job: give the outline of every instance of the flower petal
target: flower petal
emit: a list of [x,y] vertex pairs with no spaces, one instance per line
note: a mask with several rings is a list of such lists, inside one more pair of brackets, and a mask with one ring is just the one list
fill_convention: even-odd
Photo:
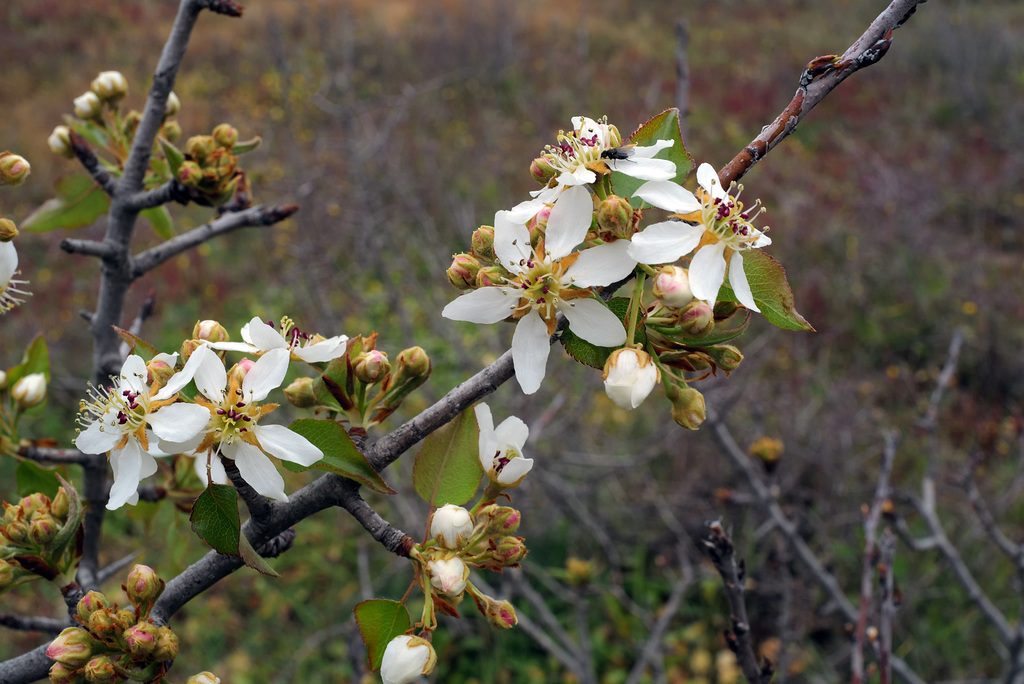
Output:
[[9,241],[7,242],[0,242],[0,292],[5,288],[17,270],[18,264],[18,255],[13,243]]
[[632,148],[633,152],[633,158],[649,159],[655,157],[661,150],[674,146],[674,140],[658,139],[654,144],[646,146],[636,146]]
[[589,190],[582,186],[574,186],[564,191],[553,207],[549,216],[545,233],[545,248],[553,260],[568,255],[574,247],[584,240],[592,222],[593,214],[593,202]]
[[690,191],[671,181],[648,181],[639,187],[633,194],[653,206],[670,211],[674,213],[684,214],[699,210],[702,205]]
[[137,502],[138,488],[140,481],[157,471],[157,465],[155,459],[144,451],[138,441],[130,438],[125,447],[111,452],[110,457],[110,463],[113,473],[113,481],[106,509],[115,510],[128,503]]
[[148,372],[145,361],[139,356],[132,354],[127,357],[122,365],[119,377],[120,380],[119,389],[129,389],[138,393],[148,393],[149,389],[146,381],[148,376]]
[[493,466],[493,459],[497,449],[497,443],[494,430],[491,410],[486,403],[480,403],[474,409],[479,430],[478,447],[481,466],[486,474]]
[[636,266],[636,260],[629,256],[630,242],[626,240],[618,240],[612,243],[603,244],[583,250],[563,276],[563,281],[568,280],[572,284],[582,288],[609,284],[621,280],[630,274]]
[[756,306],[743,266],[742,252],[735,251],[729,261],[728,277],[732,288],[739,302],[749,309],[756,312],[760,312],[760,309]]
[[719,242],[714,244],[701,247],[692,258],[688,274],[694,298],[704,300],[713,306],[717,300],[717,296],[724,279],[726,268],[726,262],[724,257],[725,243]]
[[299,347],[292,350],[293,354],[303,361],[310,363],[327,362],[339,357],[346,353],[348,337],[344,335],[337,336],[303,347]]
[[509,416],[495,428],[494,433],[496,439],[499,445],[513,445],[517,451],[521,451],[529,435],[529,429],[525,422],[515,416]]
[[242,383],[242,391],[249,401],[260,401],[266,398],[270,391],[279,387],[282,383],[288,370],[290,358],[290,353],[287,348],[271,349],[258,359],[245,376]]
[[441,315],[452,320],[467,321],[482,324],[490,324],[503,320],[509,316],[518,302],[518,297],[511,293],[510,288],[498,287],[484,287],[460,296],[445,306]]
[[630,257],[643,264],[657,264],[673,262],[697,247],[705,231],[703,225],[692,226],[680,221],[668,221],[649,225],[643,231],[633,236],[628,253]]
[[503,266],[514,273],[522,273],[521,260],[533,257],[533,250],[530,243],[530,236],[524,221],[514,221],[509,211],[500,211],[495,213],[494,226],[494,253]]
[[257,425],[253,429],[261,447],[267,452],[279,459],[289,461],[307,467],[313,465],[324,457],[323,452],[306,438],[284,426],[280,425],[268,424],[270,425]]
[[676,166],[674,162],[668,160],[639,158],[635,155],[625,160],[615,160],[608,162],[609,168],[635,178],[648,181],[669,181],[676,176]]
[[147,415],[147,422],[152,428],[154,433],[160,440],[175,443],[183,443],[193,440],[196,436],[204,431],[210,420],[211,415],[208,409],[200,405],[183,403],[175,403],[161,408]]
[[234,461],[243,479],[259,493],[266,497],[287,502],[288,498],[284,491],[284,480],[270,459],[259,449],[241,440],[236,440],[223,448],[222,456],[230,458]]
[[537,312],[531,311],[518,322],[513,336],[512,345],[513,358],[516,378],[525,394],[532,394],[538,390],[546,371],[546,364],[550,349],[549,336],[546,324]]
[[248,332],[248,336],[247,341],[259,349],[263,351],[280,348],[286,348],[289,346],[287,341],[283,335],[275,328],[263,321],[257,316],[250,320],[246,325]]
[[[195,350],[189,358],[182,369],[172,376],[164,387],[159,390],[151,399],[160,400],[168,399],[179,391],[195,378],[196,374],[204,363],[210,363],[212,358],[212,362],[216,365],[220,365],[223,374],[223,366],[216,354],[206,345],[202,345]],[[226,384],[226,373],[218,391],[222,391]]]
[[204,454],[197,455],[194,459],[194,470],[197,475],[204,486],[209,485],[209,479],[207,476],[207,463],[209,458],[210,474],[214,483],[219,484],[228,484],[229,481],[220,456],[212,451],[209,451]]
[[518,457],[508,460],[498,475],[498,480],[501,485],[508,485],[515,484],[522,480],[532,468],[534,464],[534,459],[522,457]]
[[721,199],[725,197],[727,193],[723,187],[717,172],[711,165],[705,162],[699,166],[696,174],[698,183],[707,192],[715,199]]
[[75,446],[84,453],[91,454],[97,454],[104,453],[110,450],[119,442],[123,435],[108,422],[105,416],[90,424],[87,428],[78,434],[74,441]]
[[195,350],[189,360],[190,363],[196,356],[200,357],[194,372],[194,380],[199,391],[211,401],[220,401],[227,386],[227,376],[223,361],[209,346],[203,345]]
[[583,339],[597,346],[610,347],[620,346],[626,342],[626,333],[622,322],[604,304],[593,298],[581,298],[562,303],[558,309],[569,319],[569,326],[573,333]]

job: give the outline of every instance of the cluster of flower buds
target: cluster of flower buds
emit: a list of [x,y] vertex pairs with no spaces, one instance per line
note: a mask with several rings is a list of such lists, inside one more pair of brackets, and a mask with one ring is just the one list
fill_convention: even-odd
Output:
[[[79,602],[74,617],[81,626],[67,628],[47,647],[46,656],[55,661],[49,672],[50,680],[56,684],[85,682],[160,681],[178,653],[178,638],[168,626],[157,626],[149,616],[154,604],[164,589],[164,582],[153,569],[143,565],[135,565],[130,572],[127,583],[122,586],[131,601],[132,608],[120,608],[100,592],[90,591]],[[219,680],[210,673],[200,673],[188,681],[213,683]]]
[[76,564],[81,555],[81,530],[82,510],[73,488],[64,484],[52,500],[43,493],[29,494],[14,505],[3,502],[3,517],[0,526],[0,593],[19,583],[40,578],[58,582],[63,586],[71,582]]
[[176,179],[186,187],[190,200],[205,206],[219,206],[227,202],[236,192],[240,183],[244,183],[244,174],[238,167],[238,159],[233,149],[238,142],[238,132],[232,125],[224,123],[217,126],[211,135],[203,135],[190,137],[185,145],[184,158],[176,170]]
[[412,347],[399,352],[393,364],[387,354],[377,348],[377,332],[367,336],[358,336],[349,340],[346,353],[332,360],[319,378],[299,378],[285,389],[285,394],[291,403],[301,408],[323,408],[344,413],[351,425],[365,428],[380,423],[393,413],[412,392],[426,382],[432,370],[430,359],[421,347]]

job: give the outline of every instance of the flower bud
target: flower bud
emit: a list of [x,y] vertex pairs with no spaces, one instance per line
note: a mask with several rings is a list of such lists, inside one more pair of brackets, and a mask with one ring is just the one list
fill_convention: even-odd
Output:
[[313,408],[319,404],[314,387],[315,382],[313,378],[307,377],[299,377],[292,382],[289,386],[284,389],[284,393],[289,402],[298,408],[305,409]]
[[672,403],[671,415],[674,421],[681,426],[693,430],[697,430],[706,418],[706,410],[704,397],[700,392],[685,385],[681,386],[672,383],[666,386],[666,393]]
[[202,135],[189,138],[185,146],[185,150],[195,160],[202,161],[212,154],[217,147],[217,144],[213,137],[208,135]]
[[73,100],[74,113],[76,117],[85,120],[91,120],[100,118],[103,110],[103,104],[100,98],[94,92],[90,91],[78,97]]
[[748,453],[762,462],[767,472],[771,473],[774,471],[784,451],[784,446],[782,441],[767,437],[761,437],[753,442],[748,448]]
[[153,604],[163,591],[166,583],[161,579],[153,569],[145,565],[137,564],[132,569],[129,574],[124,588],[130,600],[134,606],[138,607],[140,615],[147,616]]
[[46,651],[46,656],[51,659],[73,668],[79,668],[86,664],[92,656],[94,641],[87,631],[80,627],[67,627],[51,642]]
[[29,526],[27,522],[23,520],[15,520],[6,524],[3,530],[3,534],[7,539],[16,544],[24,543],[28,537]]
[[429,536],[435,538],[439,545],[447,549],[457,549],[463,547],[472,535],[475,526],[469,511],[462,507],[452,504],[447,504],[434,511],[431,517],[429,527]]
[[550,159],[546,156],[535,158],[531,164],[530,171],[532,177],[542,185],[546,185],[558,172],[551,163]]
[[391,640],[384,651],[380,672],[384,684],[409,684],[422,676],[431,674],[437,662],[437,655],[432,645],[426,640],[418,636],[400,635]]
[[91,659],[85,667],[84,674],[87,682],[98,684],[115,681],[117,674],[114,661],[108,655],[102,655]]
[[434,560],[427,562],[427,569],[432,587],[437,593],[443,596],[453,598],[461,595],[465,589],[470,574],[470,570],[457,555],[450,558]]
[[694,299],[691,291],[687,269],[672,265],[667,265],[662,267],[654,280],[653,291],[654,296],[661,300],[662,304],[671,308],[681,309],[689,304]]
[[74,158],[75,154],[70,139],[70,129],[64,125],[57,125],[48,139],[48,146],[53,153],[66,158]]
[[706,335],[714,329],[714,316],[712,308],[702,300],[692,300],[689,304],[683,307],[678,313],[678,326],[684,334],[693,337],[701,337]]
[[228,387],[241,387],[246,376],[251,369],[256,363],[250,359],[242,359],[233,366],[228,372]]
[[706,349],[708,353],[714,361],[717,367],[728,374],[737,368],[744,358],[739,349],[732,345],[724,344],[711,346]]
[[537,247],[541,238],[545,237],[547,224],[553,207],[545,206],[534,215],[526,224],[530,235],[531,247]]
[[48,674],[50,684],[81,684],[86,681],[84,676],[81,672],[81,668],[68,666],[56,661],[51,667]]
[[215,343],[226,342],[230,340],[230,336],[226,329],[217,321],[208,319],[196,323],[193,330],[192,335],[192,339],[202,340]]
[[180,139],[183,130],[177,121],[170,120],[163,123],[161,127],[160,135],[169,142],[173,143]]
[[519,622],[515,609],[509,601],[505,600],[496,600],[485,597],[489,600],[485,604],[485,609],[484,614],[492,627],[499,629],[509,629],[515,626]]
[[229,124],[223,123],[213,129],[213,138],[219,146],[229,150],[237,143],[238,137],[238,133],[236,129]]
[[69,513],[70,503],[70,497],[64,486],[61,486],[55,495],[50,507],[50,513],[60,522],[65,522]]
[[170,378],[174,374],[177,354],[159,354],[148,362],[146,364],[149,385],[164,386]]
[[205,671],[189,677],[184,684],[221,684],[221,679],[212,673],[207,671]]
[[135,613],[132,609],[123,608],[116,611],[114,617],[123,632],[136,624],[137,620]]
[[491,504],[480,509],[477,514],[477,522],[486,521],[485,534],[507,536],[517,531],[521,521],[521,515],[519,511],[510,507]]
[[45,546],[54,538],[59,530],[57,523],[53,516],[47,513],[36,513],[29,523],[28,538],[33,544],[40,546]]
[[490,267],[483,267],[478,271],[476,279],[476,288],[488,287],[502,284],[504,278],[507,274],[506,270],[499,266],[492,266]]
[[2,592],[13,586],[16,579],[17,572],[17,566],[0,558],[0,592]]
[[576,587],[581,587],[589,585],[596,577],[597,572],[594,563],[590,561],[575,557],[569,557],[566,562],[566,573],[569,584]]
[[631,410],[639,406],[646,398],[660,379],[660,372],[650,356],[645,351],[627,347],[613,351],[606,362],[602,376],[606,394],[614,403],[624,409]]
[[517,566],[522,559],[527,555],[528,551],[524,543],[524,539],[519,537],[509,536],[505,536],[497,541],[492,552],[492,558],[498,566],[511,567]]
[[0,185],[7,185],[14,186],[22,184],[27,178],[31,172],[31,167],[27,160],[19,155],[13,154],[9,152],[0,153]]
[[201,167],[194,161],[185,161],[179,166],[177,178],[183,184],[190,187],[197,187],[203,180],[203,172]]
[[19,379],[14,385],[11,391],[11,396],[22,409],[28,409],[42,404],[46,398],[46,379],[44,373],[33,373]]
[[94,590],[89,592],[77,603],[76,615],[83,624],[90,622],[91,616],[99,611],[109,609],[112,605],[104,594]]
[[390,373],[391,367],[386,354],[383,352],[374,349],[367,352],[358,354],[353,361],[353,372],[356,378],[367,384],[374,384],[381,381]]
[[147,622],[143,622],[132,625],[124,631],[123,637],[131,654],[137,657],[149,658],[156,648],[158,629],[155,625]]
[[23,517],[27,517],[34,513],[47,511],[51,505],[51,501],[45,494],[37,492],[26,496],[19,500],[18,505],[21,509]]
[[[19,235],[19,231],[13,220],[5,218],[0,218],[0,242],[10,242]],[[5,387],[6,383],[4,382],[0,387]],[[6,374],[4,374],[4,380],[6,380]]]
[[636,223],[633,208],[627,199],[615,195],[611,195],[600,203],[597,212],[597,223],[601,231],[616,238],[629,239],[636,231]]
[[734,302],[724,301],[717,301],[714,306],[714,321],[720,321],[725,320],[735,314],[740,308],[738,304]]
[[[200,346],[205,346],[202,342],[192,339],[183,341],[180,352],[181,358],[186,363],[194,351]],[[223,359],[224,352],[220,352]]]
[[493,262],[495,258],[494,249],[494,228],[490,226],[480,226],[473,234],[471,238],[471,253],[478,259],[488,262]]
[[122,124],[122,130],[128,139],[134,139],[136,132],[141,121],[142,115],[141,113],[133,109],[124,118]]
[[88,616],[88,630],[98,638],[103,639],[123,632],[125,628],[121,623],[112,607],[109,609],[103,609],[97,610]]
[[91,89],[101,100],[108,101],[115,103],[121,100],[128,92],[128,83],[125,77],[119,71],[104,71],[92,82]]
[[179,640],[175,633],[167,626],[162,626],[158,628],[156,643],[156,647],[152,654],[152,658],[158,662],[173,660],[177,657],[179,649]]
[[480,269],[480,263],[472,254],[461,253],[454,255],[452,264],[446,272],[449,282],[455,287],[461,290],[475,289],[477,274]]
[[179,98],[174,91],[171,91],[166,101],[165,108],[164,117],[168,118],[176,116],[180,111],[181,103]]

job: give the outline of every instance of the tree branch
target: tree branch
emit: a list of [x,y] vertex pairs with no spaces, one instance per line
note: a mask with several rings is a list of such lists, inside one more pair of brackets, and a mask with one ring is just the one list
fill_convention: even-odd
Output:
[[69,137],[72,149],[76,157],[92,178],[109,197],[113,197],[117,190],[117,179],[106,169],[102,165],[99,159],[82,136],[73,131],[69,131]]
[[103,259],[114,259],[120,251],[118,247],[110,243],[104,241],[88,240],[83,240],[66,238],[60,241],[60,248],[64,251],[70,254],[81,254],[89,256],[94,256]]

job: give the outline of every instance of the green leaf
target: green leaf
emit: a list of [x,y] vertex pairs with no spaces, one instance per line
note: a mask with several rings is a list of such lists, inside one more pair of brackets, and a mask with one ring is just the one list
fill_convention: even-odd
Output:
[[[58,488],[63,485],[67,493],[69,502],[66,522],[56,536],[51,540],[50,547],[51,552],[55,557],[59,557],[73,543],[77,542],[78,535],[84,516],[84,511],[78,493],[72,485],[58,474],[54,472],[53,475],[58,484]],[[46,493],[52,499],[56,492],[53,495]]]
[[460,505],[469,500],[475,493],[480,483],[482,472],[479,460],[479,430],[473,410],[468,408],[450,423],[427,436],[416,456],[413,471],[414,488],[419,495],[430,504],[437,507],[450,503]]
[[56,183],[57,196],[45,202],[19,225],[19,229],[30,232],[44,232],[61,228],[69,229],[92,225],[96,219],[109,210],[109,199],[104,191],[87,175],[75,174],[61,179]]
[[241,525],[237,507],[237,493],[233,486],[212,484],[198,498],[193,505],[190,520],[193,531],[205,542],[220,553],[241,558],[246,565],[264,574],[276,576],[276,572],[258,555],[241,532]]
[[262,140],[259,136],[255,136],[254,138],[244,141],[237,142],[232,146],[231,153],[237,156],[254,150],[258,148],[262,141]]
[[[629,138],[630,143],[641,146],[649,146],[660,140],[671,140],[675,143],[670,147],[659,152],[655,158],[670,160],[676,164],[676,176],[671,180],[680,184],[686,179],[694,165],[692,157],[688,153],[682,140],[678,120],[679,111],[675,108],[671,108],[659,114],[640,126]],[[639,207],[641,200],[632,196],[645,181],[631,177],[620,172],[614,172],[612,176],[612,185],[616,194],[623,197],[630,197],[634,207]]]
[[40,332],[30,343],[23,355],[21,363],[7,371],[7,386],[12,387],[19,380],[28,375],[36,373],[43,373],[48,384],[50,379],[50,367],[47,342]]
[[52,500],[61,486],[55,471],[42,467],[30,461],[22,460],[18,465],[15,472],[18,495],[22,497],[38,492],[45,494]]
[[158,142],[168,163],[172,176],[177,177],[180,166],[185,161],[184,154],[174,146],[171,142],[160,136]]
[[67,115],[64,118],[68,127],[86,140],[100,147],[107,147],[109,143],[109,136],[103,127],[91,122],[79,120]]
[[[571,328],[567,328],[561,335],[561,342],[569,356],[578,362],[602,370],[609,356],[617,348],[613,347],[600,347],[586,341],[572,333]],[[617,297],[605,302],[599,299],[606,306],[622,321],[624,328],[628,317],[629,304],[631,300],[627,298]],[[646,334],[643,324],[642,316],[638,316],[636,331],[634,335],[634,342],[646,346],[647,341]]]
[[[157,349],[150,343],[127,330],[115,326],[111,326],[115,331],[129,347],[129,353],[138,355],[148,361],[158,354]],[[138,352],[140,347],[143,353]]]
[[369,661],[373,670],[380,669],[384,651],[391,640],[407,632],[411,627],[411,618],[405,605],[396,601],[384,599],[372,599],[358,603],[353,610],[360,633],[368,652]]
[[[754,299],[766,320],[779,328],[802,331],[814,331],[813,327],[796,311],[793,294],[785,275],[785,271],[781,264],[769,255],[759,250],[748,250],[743,253],[743,265]],[[718,296],[719,300],[739,302],[726,279]]]
[[[301,419],[295,421],[289,426],[291,430],[304,437],[320,449],[324,454],[324,458],[309,468],[332,472],[355,480],[380,493],[389,494],[395,493],[372,467],[366,458],[357,448],[343,427],[337,422],[329,420]],[[300,472],[309,469],[298,464],[285,461],[281,461],[285,468],[294,472]]]
[[169,240],[174,234],[173,221],[167,207],[163,205],[151,208],[140,211],[140,215],[149,221],[157,235],[164,240]]

